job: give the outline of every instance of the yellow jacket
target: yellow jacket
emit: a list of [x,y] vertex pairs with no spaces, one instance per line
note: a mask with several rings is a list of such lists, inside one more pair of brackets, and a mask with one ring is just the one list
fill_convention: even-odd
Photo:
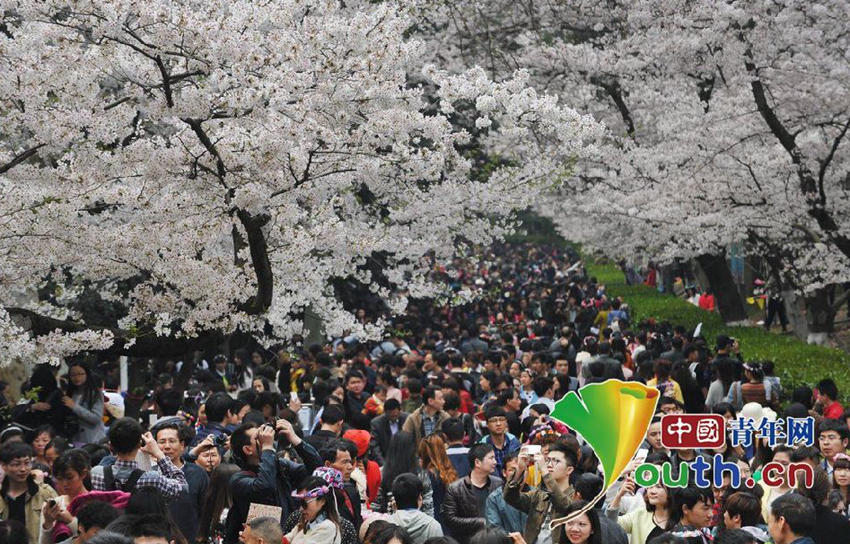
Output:
[[[36,483],[31,476],[28,482],[28,489],[26,493],[25,510],[25,524],[29,537],[29,544],[37,544],[39,536],[39,528],[41,520],[41,510],[45,502],[50,499],[58,496],[55,490],[48,485],[43,483]],[[9,506],[6,500],[6,494],[9,484],[6,477],[0,485],[0,519],[7,520],[9,516]]]

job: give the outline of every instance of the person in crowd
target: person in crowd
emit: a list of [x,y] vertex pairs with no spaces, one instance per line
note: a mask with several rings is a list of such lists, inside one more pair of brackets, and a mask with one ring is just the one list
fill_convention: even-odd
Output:
[[839,453],[833,456],[832,490],[837,491],[839,496],[845,507],[842,511],[845,517],[850,517],[850,508],[846,508],[850,503],[850,456],[844,453]]
[[797,494],[788,494],[776,499],[771,505],[768,520],[768,529],[774,544],[816,544],[812,538],[815,529],[816,519],[815,508],[809,499]]
[[376,456],[375,461],[382,463],[386,456],[391,438],[399,431],[403,429],[408,414],[401,410],[401,405],[397,399],[393,398],[388,398],[384,405],[384,413],[372,420],[370,424],[372,441],[371,450]]
[[850,432],[845,424],[838,420],[826,419],[821,421],[818,427],[818,445],[823,459],[821,466],[831,475],[833,471],[834,458],[838,454],[846,454],[848,446],[848,436],[850,436]]
[[[604,501],[599,500],[592,506],[599,518],[600,530],[602,542],[616,544],[628,544],[628,535],[617,523],[606,516],[603,509]],[[590,472],[586,472],[577,477],[574,485],[575,493],[574,497],[576,502],[584,501],[585,504],[599,495],[602,491],[603,485],[603,481],[601,477]]]
[[425,436],[437,431],[441,428],[442,422],[449,418],[448,414],[443,410],[444,401],[442,389],[432,386],[425,388],[422,395],[422,405],[409,415],[401,429],[414,435],[416,444]]
[[661,535],[671,530],[678,520],[673,504],[673,499],[671,490],[660,484],[647,488],[643,496],[642,505],[619,516],[621,501],[626,494],[634,495],[636,491],[636,485],[632,477],[627,477],[625,482],[621,486],[614,498],[607,507],[606,514],[620,526],[629,536],[633,544],[644,544]]
[[216,444],[215,435],[209,434],[205,439],[190,450],[187,459],[193,461],[205,471],[208,476],[222,463],[222,457]]
[[815,508],[816,516],[815,529],[812,536],[816,543],[831,544],[837,544],[846,539],[846,535],[850,532],[850,521],[843,515],[832,511],[826,504],[831,486],[830,478],[823,469],[817,468],[814,473],[814,477],[811,486],[806,485],[806,481],[798,481],[796,492],[810,500]]
[[348,442],[348,447],[354,458],[354,465],[350,480],[356,483],[357,490],[362,504],[367,507],[376,499],[381,483],[381,468],[379,464],[370,458],[371,434],[365,430],[349,429],[343,435],[343,439]]
[[838,399],[839,392],[835,382],[830,378],[826,378],[817,383],[817,393],[816,408],[822,409],[822,414],[824,418],[841,420],[844,411],[842,406]]
[[446,453],[457,474],[458,478],[466,477],[471,471],[468,458],[469,448],[464,445],[464,426],[461,420],[455,418],[451,418],[444,421],[441,426],[442,433],[446,436],[447,444],[447,449]]
[[[487,498],[485,506],[485,518],[488,526],[498,527],[509,533],[522,533],[525,528],[528,515],[505,502],[502,489],[495,489]],[[513,478],[518,466],[518,452],[514,452],[505,456],[504,460],[503,481],[508,482]],[[524,482],[519,489],[522,494],[530,489]]]
[[396,506],[396,511],[387,519],[407,531],[414,544],[423,544],[428,538],[443,536],[443,531],[440,523],[433,518],[423,513],[420,509],[422,505],[422,483],[417,475],[410,473],[404,473],[396,477],[392,485],[392,491]]
[[693,485],[689,485],[683,488],[674,488],[673,493],[674,518],[678,518],[678,523],[672,528],[671,532],[686,539],[690,543],[708,544],[711,539],[709,529],[711,522],[714,498],[710,489],[700,488]]
[[357,429],[370,430],[371,419],[364,411],[365,405],[371,395],[365,390],[367,384],[366,375],[358,370],[350,370],[345,377],[345,393],[343,405],[345,413],[345,420],[348,425]]
[[[602,533],[598,511],[594,508],[590,508],[580,515],[566,522],[564,529],[565,535],[570,544],[603,544]],[[570,515],[583,509],[588,504],[584,501],[577,501],[570,504],[565,510],[565,515]]]
[[31,435],[28,441],[32,448],[34,453],[33,460],[34,463],[49,467],[53,464],[47,457],[47,452],[48,446],[54,438],[55,434],[52,428],[48,425],[44,425],[34,430]]
[[504,409],[497,406],[491,406],[485,411],[484,415],[488,430],[488,434],[482,438],[480,442],[490,444],[493,448],[496,456],[497,464],[496,468],[497,472],[501,474],[504,469],[504,465],[503,460],[505,456],[520,449],[520,442],[515,436],[508,432],[507,419]]
[[103,531],[93,538],[91,542],[95,542],[107,534],[127,535],[134,544],[176,544],[177,536],[173,532],[172,526],[164,516],[156,514],[146,514],[144,515],[127,515],[121,516],[114,521]]
[[233,503],[230,487],[230,480],[240,470],[238,465],[226,463],[218,465],[211,473],[209,485],[205,494],[203,504],[199,517],[199,529],[197,541],[205,543],[212,542],[220,542],[224,539],[226,518]]
[[492,446],[488,444],[477,444],[470,448],[468,455],[470,465],[472,469],[469,475],[453,483],[447,488],[446,495],[442,508],[442,512],[444,523],[450,534],[462,544],[467,544],[474,533],[486,525],[486,520],[483,516],[487,498],[493,491],[501,487],[503,483],[501,479],[493,475],[496,465],[496,457]]
[[328,405],[322,412],[320,419],[321,424],[320,428],[305,438],[305,441],[314,447],[317,451],[321,451],[330,443],[336,440],[341,436],[344,423],[345,415],[342,407],[337,405]]
[[228,395],[224,393],[215,393],[208,398],[204,404],[204,408],[207,422],[203,426],[198,428],[191,445],[196,446],[206,439],[207,435],[213,435],[217,441],[216,443],[221,453],[223,450],[223,446],[219,441],[225,440],[229,434],[227,427],[235,417],[232,412],[233,404],[233,399]]
[[199,523],[199,516],[203,506],[203,502],[209,483],[209,477],[206,471],[195,463],[185,462],[183,458],[185,452],[186,444],[191,442],[193,431],[184,425],[180,425],[169,420],[165,421],[155,426],[152,433],[159,447],[175,466],[183,472],[187,485],[187,490],[169,502],[169,511],[181,532],[188,542],[193,543],[198,533]]
[[333,488],[328,486],[326,480],[318,476],[309,476],[300,483],[297,492],[293,492],[292,497],[298,501],[297,505],[302,513],[299,523],[289,532],[285,536],[284,542],[288,544],[342,544],[342,530],[336,502],[332,493]]
[[11,519],[7,520],[0,520],[0,543],[5,544],[28,544],[28,537],[26,527],[21,523]]
[[32,471],[32,462],[33,452],[30,445],[20,442],[9,442],[0,447],[0,466],[3,472],[3,478],[0,484],[0,519],[17,521],[25,526],[28,537],[29,544],[37,544],[39,535],[39,526],[42,510],[47,501],[56,499],[57,494],[49,485],[35,481]]
[[[107,501],[93,500],[84,504],[76,513],[76,526],[77,532],[76,536],[70,535],[62,540],[55,540],[48,527],[54,524],[56,519],[51,519],[46,514],[44,526],[41,531],[40,544],[70,544],[74,543],[85,544],[119,516],[119,510]],[[45,511],[50,507],[46,504]],[[59,510],[58,504],[54,509]]]
[[239,539],[242,544],[277,544],[283,540],[283,533],[279,521],[269,517],[257,517],[245,523],[244,529],[240,532]]
[[408,473],[414,473],[423,481],[423,500],[422,509],[427,515],[434,516],[434,501],[433,490],[431,486],[431,480],[426,470],[422,468],[420,459],[417,455],[416,441],[410,432],[402,431],[391,438],[388,456],[382,469],[381,485],[375,501],[374,509],[380,512],[387,512],[390,507],[391,500],[390,496],[392,483],[399,474]]
[[330,472],[329,478],[335,477],[338,472],[341,479],[338,483],[338,488],[334,490],[337,501],[337,510],[340,516],[350,521],[358,530],[362,521],[360,496],[355,483],[350,479],[354,468],[354,459],[351,454],[351,442],[344,439],[337,439],[327,444],[324,449],[319,452],[325,465],[312,474],[325,477],[328,472],[323,469],[332,469],[337,472]]
[[[297,435],[291,423],[281,418],[274,427],[266,424],[259,427],[252,423],[246,423],[233,432],[230,441],[232,456],[242,470],[232,477],[230,481],[232,504],[227,516],[225,536],[224,540],[226,544],[235,543],[247,515],[251,503],[265,504],[277,506],[282,508],[281,521],[285,519],[297,506],[291,494],[293,483],[303,481],[323,462],[319,453]],[[275,449],[275,437],[279,432],[304,462],[300,463],[277,457]]]
[[[91,473],[92,490],[103,491],[119,490],[131,493],[136,487],[151,486],[157,488],[169,499],[175,498],[185,490],[187,483],[184,473],[164,454],[150,432],[143,433],[139,422],[131,418],[122,418],[111,426],[108,436],[110,446],[116,457],[114,464],[110,466],[100,465],[92,468]],[[149,455],[156,461],[157,470],[145,471],[138,466],[137,459],[139,451]]]
[[162,518],[167,526],[168,531],[172,536],[176,544],[187,544],[187,540],[180,530],[170,513],[165,499],[160,491],[151,486],[144,486],[133,489],[124,511],[124,517],[140,517],[150,515]]
[[69,437],[75,445],[98,442],[106,436],[103,423],[104,403],[100,378],[94,375],[88,365],[82,362],[75,362],[69,366],[69,382],[62,400],[63,405],[73,413],[78,423],[78,430],[73,436]]
[[[563,525],[551,530],[549,524],[552,520],[564,516],[568,506],[575,501],[574,490],[570,484],[570,477],[578,463],[577,452],[562,441],[557,441],[549,445],[547,452],[533,459],[526,454],[520,454],[517,469],[511,480],[504,485],[504,502],[529,515],[522,535],[528,541],[551,539],[552,542],[560,542],[564,532]],[[542,485],[520,494],[520,489],[527,476],[527,470],[532,461],[542,476]]]
[[446,489],[450,484],[457,480],[458,476],[447,454],[447,446],[439,434],[433,434],[425,437],[419,444],[418,453],[422,467],[427,473],[433,493],[434,513],[437,522],[442,523],[442,505],[444,500]]

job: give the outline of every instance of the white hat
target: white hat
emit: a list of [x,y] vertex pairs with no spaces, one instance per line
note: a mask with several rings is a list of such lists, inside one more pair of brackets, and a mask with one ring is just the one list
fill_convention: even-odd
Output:
[[760,422],[763,416],[763,407],[759,403],[753,402],[745,404],[738,414],[739,417],[746,418],[750,418]]

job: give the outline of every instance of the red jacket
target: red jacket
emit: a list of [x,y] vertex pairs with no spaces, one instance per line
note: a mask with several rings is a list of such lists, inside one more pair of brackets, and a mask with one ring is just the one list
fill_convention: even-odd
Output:
[[375,461],[369,460],[366,466],[367,492],[368,502],[371,504],[375,499],[381,484],[381,470],[379,466]]
[[475,406],[470,393],[465,390],[461,389],[459,394],[460,402],[460,411],[464,413],[473,414],[475,411]]

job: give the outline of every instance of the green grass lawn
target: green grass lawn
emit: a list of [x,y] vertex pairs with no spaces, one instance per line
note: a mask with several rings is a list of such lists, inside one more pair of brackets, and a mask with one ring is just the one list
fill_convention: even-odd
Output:
[[614,265],[609,264],[587,263],[588,273],[606,285],[609,296],[622,296],[630,308],[630,316],[633,323],[652,317],[659,321],[667,321],[675,325],[680,324],[692,329],[699,323],[703,322],[702,333],[712,346],[718,334],[725,334],[739,339],[742,356],[747,360],[770,360],[775,363],[776,373],[781,379],[785,393],[790,394],[791,386],[803,383],[813,386],[821,379],[829,377],[835,381],[842,397],[850,399],[850,354],[840,350],[819,346],[809,345],[792,336],[769,333],[760,327],[726,327],[718,313],[706,312],[680,298],[660,293],[655,289],[644,285],[627,286],[622,272]]

